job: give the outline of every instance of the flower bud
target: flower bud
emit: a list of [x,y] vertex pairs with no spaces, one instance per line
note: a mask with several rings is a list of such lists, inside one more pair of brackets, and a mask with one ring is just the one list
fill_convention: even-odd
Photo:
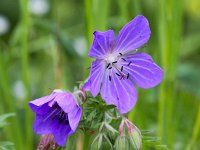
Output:
[[130,144],[128,138],[125,136],[119,136],[116,141],[115,144],[115,149],[118,150],[130,150]]
[[52,134],[43,134],[41,137],[40,142],[37,148],[37,150],[48,150],[49,149],[56,150],[57,145],[54,138]]
[[120,138],[121,138],[125,137],[129,139],[130,143],[136,150],[140,150],[141,149],[142,139],[140,130],[131,122],[127,119],[122,119],[122,121],[119,128],[120,134]]

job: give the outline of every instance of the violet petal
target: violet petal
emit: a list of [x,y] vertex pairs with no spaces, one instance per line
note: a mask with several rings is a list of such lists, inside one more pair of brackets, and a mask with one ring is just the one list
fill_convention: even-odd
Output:
[[125,62],[121,62],[122,65],[124,65],[124,70],[125,72],[130,74],[130,78],[132,79],[135,84],[142,88],[150,88],[155,86],[159,84],[161,81],[163,77],[163,72],[161,68],[157,65],[156,65],[148,54],[142,53],[137,54],[136,52],[136,54],[132,54],[127,56],[126,58],[127,60],[132,62],[128,67]]
[[136,16],[135,18],[124,26],[119,33],[117,38],[116,39],[115,51],[119,52],[123,54],[130,52],[139,48],[143,45],[147,43],[150,37],[151,32],[150,29],[148,21],[144,16]]
[[105,69],[105,65],[104,61],[100,60],[95,60],[97,61],[93,61],[92,63],[91,72],[90,70],[90,75],[87,82],[83,85],[83,89],[87,91],[90,91],[94,97],[97,96],[98,92],[99,93],[102,80],[104,75]]
[[114,32],[113,30],[109,30],[105,32],[95,31],[94,34],[94,38],[93,43],[90,49],[88,56],[94,58],[98,58],[100,59],[104,57],[106,53],[107,54],[110,50],[111,52],[112,47],[114,43]]

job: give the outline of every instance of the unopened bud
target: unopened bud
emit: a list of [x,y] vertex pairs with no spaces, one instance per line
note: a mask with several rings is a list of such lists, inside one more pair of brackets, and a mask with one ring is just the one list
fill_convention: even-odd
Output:
[[122,121],[119,128],[120,134],[121,139],[124,136],[129,139],[130,143],[136,150],[140,150],[141,148],[142,142],[142,138],[140,130],[131,122],[127,119],[122,119]]
[[43,134],[41,137],[40,142],[37,148],[37,150],[48,150],[49,149],[56,150],[57,145],[54,138],[52,134]]
[[116,140],[115,145],[115,149],[118,150],[130,150],[130,144],[128,138],[125,136],[119,136]]

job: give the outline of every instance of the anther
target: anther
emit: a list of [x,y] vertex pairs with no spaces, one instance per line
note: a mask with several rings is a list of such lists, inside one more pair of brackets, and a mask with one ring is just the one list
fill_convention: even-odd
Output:
[[125,61],[127,60],[123,58],[122,58],[121,59]]
[[116,61],[112,62],[113,64],[118,62]]
[[127,80],[129,77],[129,72],[127,75]]
[[118,73],[115,74],[118,76],[120,76],[120,74]]
[[121,55],[122,57],[122,53],[118,53]]
[[121,68],[121,73],[123,70],[123,65]]
[[110,63],[109,63],[106,68],[108,68],[110,65]]
[[128,64],[128,66],[132,63],[131,60]]
[[109,74],[109,79],[111,82],[111,76]]
[[108,68],[108,69],[112,69],[112,66]]

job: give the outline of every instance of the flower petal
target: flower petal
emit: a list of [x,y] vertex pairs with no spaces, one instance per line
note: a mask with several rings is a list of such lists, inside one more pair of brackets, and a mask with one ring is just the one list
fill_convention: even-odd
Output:
[[65,113],[68,113],[74,110],[75,109],[77,109],[77,105],[73,95],[66,92],[61,93],[57,94],[56,99],[57,103],[62,109]]
[[144,16],[136,16],[135,18],[124,26],[119,33],[119,34],[116,40],[115,51],[119,52],[123,54],[130,52],[137,49],[138,48],[145,44],[149,40],[151,32],[150,29],[148,21]]
[[[124,114],[125,113],[129,112],[134,106],[137,100],[137,93],[136,89],[131,81],[127,79],[124,79],[120,80],[120,77],[115,74],[118,71],[113,69],[111,72],[110,76],[111,80],[108,79],[110,77],[105,78],[106,80],[103,81],[102,85],[101,94],[102,98],[106,101],[107,104],[113,104],[116,106],[120,113]],[[107,74],[106,74],[107,76],[109,75]]]
[[[142,53],[134,53],[136,54],[131,54],[124,57],[126,60],[126,62],[122,61],[121,63],[124,67],[124,72],[130,74],[130,78],[134,81],[135,84],[142,88],[150,88],[155,86],[159,84],[161,81],[163,77],[163,72],[161,68],[153,62],[152,58],[148,54]],[[130,62],[132,63],[130,65],[126,65]]]
[[[110,76],[111,72],[110,71],[112,70],[109,70],[105,72],[105,74],[102,84],[101,91],[101,95],[104,100],[105,100],[108,105],[113,105],[117,106],[119,105],[118,103],[118,99],[116,99],[117,95],[116,97],[115,89],[112,87],[114,86],[112,81],[112,77]],[[110,80],[109,78],[111,78],[111,82]]]
[[101,60],[95,60],[97,61],[93,61],[92,64],[91,68],[90,75],[87,82],[83,85],[83,89],[87,91],[90,91],[95,98],[98,94],[100,90],[101,83],[104,75],[105,69],[105,62]]
[[82,114],[82,109],[77,107],[75,110],[69,113],[68,114],[68,118],[71,129],[75,132],[76,128],[77,128],[81,118]]
[[53,115],[52,112],[50,112],[45,115],[41,115],[37,114],[34,122],[33,129],[37,134],[53,134],[55,138],[57,144],[61,146],[64,146],[66,142],[68,136],[72,134],[73,132],[69,124],[61,124],[59,123],[59,119],[52,119],[53,116],[57,114],[55,113],[60,113],[60,110],[56,110],[54,109]]
[[99,58],[99,59],[104,57],[106,53],[107,54],[110,50],[111,52],[111,49],[114,43],[114,32],[113,30],[109,30],[105,32],[96,31],[92,34],[94,34],[94,38],[93,43],[90,49],[88,56],[94,58]]
[[47,96],[42,97],[35,100],[29,102],[29,105],[32,110],[33,111],[39,114],[43,114],[47,112],[49,107],[45,105],[46,106],[42,106],[47,103],[48,103],[54,99],[56,95],[56,94],[53,93]]
[[55,124],[52,129],[52,133],[54,136],[57,144],[61,146],[65,146],[68,136],[72,134],[73,132],[70,127],[70,125],[61,125]]

